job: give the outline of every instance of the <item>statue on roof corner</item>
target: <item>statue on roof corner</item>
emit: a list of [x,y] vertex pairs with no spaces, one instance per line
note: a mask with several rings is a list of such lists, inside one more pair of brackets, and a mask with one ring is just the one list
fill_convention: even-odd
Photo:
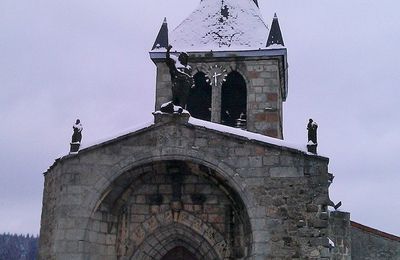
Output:
[[70,149],[70,154],[72,153],[76,153],[79,151],[80,145],[82,138],[82,132],[83,128],[81,123],[79,119],[78,118],[73,126],[73,132],[71,144]]
[[307,125],[308,135],[308,141],[307,146],[308,152],[310,152],[316,154],[317,152],[317,131],[318,125],[313,119],[309,119],[309,121]]
[[[168,67],[171,76],[172,90],[172,101],[166,104],[161,107],[161,111],[167,113],[172,113],[176,112],[181,113],[186,107],[190,89],[194,86],[194,81],[192,75],[192,68],[188,64],[188,59],[189,57],[187,53],[181,52],[178,57],[170,54],[170,50],[173,48],[170,44],[167,48],[166,57],[166,63]],[[174,106],[181,107],[176,110]]]

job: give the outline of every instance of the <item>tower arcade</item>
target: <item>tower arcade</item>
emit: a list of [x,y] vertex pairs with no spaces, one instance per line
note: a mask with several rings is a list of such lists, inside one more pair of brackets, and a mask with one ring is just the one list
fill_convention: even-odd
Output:
[[165,64],[165,49],[170,43],[177,52],[186,51],[189,55],[189,63],[192,67],[195,80],[195,85],[191,92],[191,101],[187,108],[193,117],[230,126],[236,126],[241,114],[246,120],[245,129],[254,132],[277,138],[283,139],[283,103],[286,99],[288,90],[287,63],[287,51],[284,44],[276,14],[270,28],[263,22],[257,1],[245,0],[223,0],[219,1],[203,0],[195,11],[176,28],[169,33],[167,22],[165,18],[149,56],[157,66],[156,95],[156,111],[164,103],[171,99],[170,80],[168,69]]

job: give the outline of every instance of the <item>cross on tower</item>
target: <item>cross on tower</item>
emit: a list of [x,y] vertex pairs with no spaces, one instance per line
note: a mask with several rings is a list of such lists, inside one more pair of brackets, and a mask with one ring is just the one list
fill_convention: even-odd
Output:
[[220,73],[214,72],[214,75],[212,76],[214,79],[214,86],[217,86],[218,84],[218,77],[222,75],[224,73]]
[[227,76],[226,75],[226,70],[221,67],[217,66],[219,65],[215,65],[210,67],[211,69],[210,73],[213,80],[212,84],[216,87],[217,87],[219,82],[218,78],[222,76],[223,77]]

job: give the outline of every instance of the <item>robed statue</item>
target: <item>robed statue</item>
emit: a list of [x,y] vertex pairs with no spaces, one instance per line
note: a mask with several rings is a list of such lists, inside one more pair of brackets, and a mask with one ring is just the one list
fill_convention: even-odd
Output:
[[79,151],[80,145],[82,138],[82,132],[83,128],[81,123],[79,119],[78,118],[73,126],[73,132],[71,144],[70,149],[70,153],[76,153]]
[[317,147],[318,143],[317,142],[317,131],[318,125],[313,119],[309,119],[309,121],[307,125],[308,135],[308,139],[307,148],[309,152],[316,154],[317,152]]
[[170,54],[170,50],[173,48],[170,44],[167,48],[166,57],[166,63],[168,67],[171,76],[172,90],[172,105],[182,107],[180,108],[185,109],[186,107],[190,89],[194,86],[194,81],[192,75],[192,68],[188,64],[188,59],[189,57],[187,53],[181,52],[178,57]]
[[310,144],[310,140],[313,144],[317,144],[317,130],[318,126],[316,122],[311,119],[309,119],[309,122],[307,126],[308,134],[308,141]]

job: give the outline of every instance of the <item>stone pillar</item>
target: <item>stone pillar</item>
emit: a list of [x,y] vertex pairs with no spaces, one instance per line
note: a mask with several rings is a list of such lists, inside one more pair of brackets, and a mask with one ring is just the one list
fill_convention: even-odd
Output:
[[211,122],[218,123],[222,122],[221,121],[221,90],[222,84],[220,83],[215,86],[213,83],[212,88],[212,103],[211,110],[212,108],[211,115]]

